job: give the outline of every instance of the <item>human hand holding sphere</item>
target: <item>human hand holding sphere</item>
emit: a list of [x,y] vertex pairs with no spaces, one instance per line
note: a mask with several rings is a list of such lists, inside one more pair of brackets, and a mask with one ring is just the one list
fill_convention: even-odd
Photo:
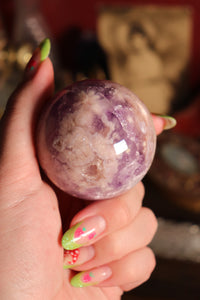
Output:
[[[53,107],[49,99],[53,97],[54,90],[53,69],[51,62],[47,57],[48,41],[44,41],[33,55],[27,67],[25,79],[9,99],[7,108],[0,125],[1,136],[0,145],[0,225],[1,229],[0,236],[0,270],[1,274],[0,285],[0,293],[3,299],[22,299],[27,296],[27,299],[44,299],[97,300],[120,299],[122,293],[139,285],[148,279],[155,266],[155,260],[152,250],[147,246],[153,237],[157,226],[156,218],[151,210],[142,207],[144,189],[141,181],[134,187],[126,191],[118,190],[121,194],[115,197],[100,201],[85,201],[61,191],[48,181],[41,171],[38,160],[39,144],[36,149],[36,140],[38,136],[38,119],[44,106]],[[100,139],[108,132],[107,144],[102,144],[114,154],[114,161],[110,155],[107,163],[111,162],[115,166],[115,160],[121,157],[126,158],[129,163],[133,150],[133,137],[129,135],[131,123],[121,124],[121,113],[125,112],[129,116],[130,103],[121,109],[116,109],[114,118],[104,118],[101,110],[97,109],[97,114],[101,117],[94,119],[94,125],[89,129],[101,128],[98,133]],[[157,134],[162,132],[166,124],[166,119],[162,117],[152,116]],[[67,145],[54,140],[55,151],[62,163],[67,158],[62,156],[62,151]],[[51,142],[53,136],[51,128],[55,126],[55,119],[49,123],[49,119],[44,117],[44,124],[49,124],[47,130]],[[44,135],[45,131],[41,126],[41,141],[48,156],[49,144],[45,145],[48,136]],[[88,114],[82,119],[80,114],[80,124],[84,123],[91,124],[93,113],[89,110]],[[108,106],[102,106],[101,109],[111,110],[115,108],[104,100]],[[76,134],[66,142],[76,143]],[[81,242],[81,246],[75,251],[77,239]],[[114,145],[124,140],[119,149]],[[86,286],[83,290],[75,289],[72,285],[77,287]],[[92,149],[96,146],[102,146],[97,143],[92,143]],[[76,152],[78,167],[81,163]],[[93,187],[91,199],[96,192]],[[83,188],[82,195],[88,197]],[[88,132],[95,139],[95,133]],[[114,140],[114,133],[120,134]],[[76,160],[71,160],[72,165],[76,164]],[[105,182],[109,182],[109,178],[105,176]],[[73,246],[73,250],[68,249],[68,245]],[[104,121],[105,127],[101,123],[100,118]],[[118,163],[122,169],[124,163]],[[112,136],[114,143],[110,143]],[[100,155],[97,147],[95,151]],[[106,160],[103,156],[102,163]],[[100,191],[104,190],[100,185]],[[95,289],[90,287],[96,285]],[[68,231],[63,235],[64,230]]]

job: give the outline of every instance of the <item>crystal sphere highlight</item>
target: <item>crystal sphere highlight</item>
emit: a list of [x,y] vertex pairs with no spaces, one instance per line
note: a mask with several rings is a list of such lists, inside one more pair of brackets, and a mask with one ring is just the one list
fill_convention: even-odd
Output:
[[57,94],[42,114],[37,132],[37,149],[39,161],[41,166],[48,177],[57,187],[69,194],[83,199],[96,200],[111,198],[121,194],[130,189],[135,185],[144,177],[151,165],[155,153],[156,141],[156,136],[154,127],[150,113],[144,104],[140,101],[136,95],[126,88],[116,83],[103,80],[86,80],[77,82],[66,88]]

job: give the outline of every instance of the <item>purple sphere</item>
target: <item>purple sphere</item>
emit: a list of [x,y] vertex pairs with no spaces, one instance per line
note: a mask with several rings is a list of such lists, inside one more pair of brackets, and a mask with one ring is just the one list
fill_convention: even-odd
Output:
[[97,80],[86,80],[77,82],[58,93],[49,105],[42,115],[37,133],[37,146],[39,161],[43,169],[51,181],[62,190],[74,196],[85,199],[92,200],[106,199],[119,195],[128,190],[138,183],[144,176],[150,167],[154,156],[156,143],[156,136],[154,127],[151,116],[145,105],[128,89],[118,84],[109,81]]

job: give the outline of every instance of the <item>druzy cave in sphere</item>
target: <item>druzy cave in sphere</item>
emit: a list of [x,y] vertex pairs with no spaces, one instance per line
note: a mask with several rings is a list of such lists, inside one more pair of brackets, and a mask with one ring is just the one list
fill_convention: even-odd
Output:
[[83,80],[75,83],[58,93],[41,116],[37,133],[37,144],[38,156],[41,166],[50,180],[58,187],[67,193],[80,198],[91,200],[106,199],[119,195],[128,190],[138,183],[144,176],[150,167],[155,153],[156,137],[154,126],[149,112],[145,106],[130,90],[118,84],[104,80]]

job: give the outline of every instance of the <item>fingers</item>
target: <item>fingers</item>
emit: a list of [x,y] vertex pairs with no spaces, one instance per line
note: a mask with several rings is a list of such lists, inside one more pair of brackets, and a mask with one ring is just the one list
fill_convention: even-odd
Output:
[[155,257],[153,252],[149,247],[145,247],[128,255],[121,260],[114,262],[109,265],[112,271],[112,276],[106,282],[102,282],[101,285],[106,286],[111,286],[116,285],[121,286],[124,291],[137,286],[148,280],[155,267],[156,263]]
[[85,270],[109,263],[111,261],[115,261],[119,260],[130,253],[144,247],[150,243],[157,229],[157,221],[152,211],[146,208],[142,208],[136,218],[127,226],[117,231],[112,234],[108,235],[97,242],[93,244],[94,257],[96,258],[92,259],[88,257],[89,262],[81,266],[74,267],[77,270]]
[[102,287],[121,286],[122,290],[127,290],[137,286],[142,283],[146,281],[150,276],[152,272],[155,267],[155,257],[151,249],[146,247],[131,253],[120,260],[111,263],[107,265],[81,272],[77,274],[72,278],[71,283],[74,287],[83,287],[97,285]]
[[77,248],[90,245],[107,235],[126,226],[131,223],[138,213],[141,206],[142,201],[144,194],[144,188],[141,182],[134,187],[134,188],[123,195],[119,197],[103,201],[97,201],[92,204],[88,206],[79,213],[75,217],[72,222],[72,226],[64,235],[62,240],[62,244],[65,250],[70,250],[77,249]]
[[64,234],[62,242],[65,252],[64,262],[65,268],[70,268],[79,271],[72,280],[71,284],[76,287],[93,285],[104,286],[121,286],[126,289],[146,280],[150,275],[155,265],[155,259],[151,250],[146,247],[152,239],[157,228],[157,221],[152,211],[146,208],[141,208],[144,191],[143,185],[140,183],[130,191],[120,197],[104,201],[96,202],[90,205],[80,212],[73,220],[71,229]]
[[144,247],[150,243],[156,231],[157,227],[157,221],[152,211],[146,208],[142,208],[139,213],[134,220],[129,225],[106,236],[95,243],[92,246],[84,247],[70,251],[66,251],[64,260],[65,268],[72,268],[77,271],[79,271],[91,269],[101,265],[103,265],[120,259],[132,252]]

